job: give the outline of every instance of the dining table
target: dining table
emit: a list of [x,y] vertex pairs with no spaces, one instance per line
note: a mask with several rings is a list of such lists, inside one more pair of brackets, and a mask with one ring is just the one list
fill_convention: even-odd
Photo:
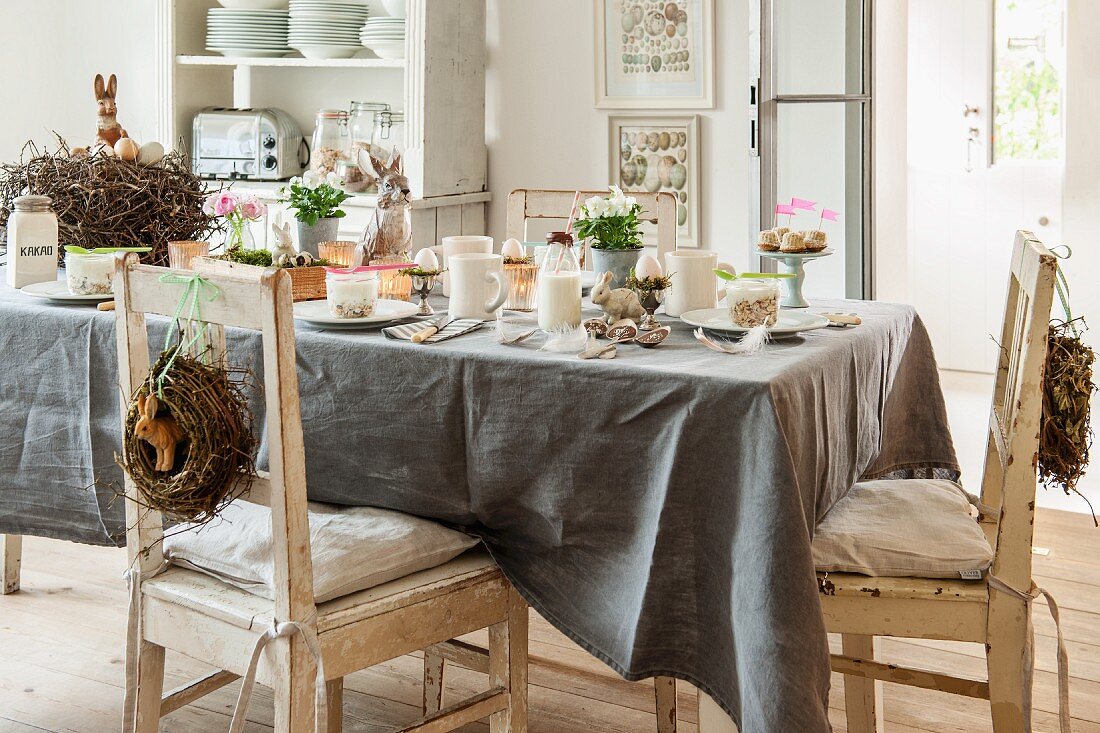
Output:
[[[701,689],[701,733],[828,731],[829,649],[811,550],[815,526],[855,482],[873,478],[959,477],[932,345],[918,314],[908,305],[840,300],[811,302],[810,310],[855,313],[860,325],[823,328],[768,342],[760,353],[736,355],[714,352],[695,340],[690,325],[657,313],[672,333],[654,349],[620,343],[615,359],[578,359],[576,350],[555,351],[542,332],[513,344],[501,343],[495,323],[439,343],[419,344],[389,338],[378,329],[330,330],[297,323],[296,342],[309,497],[319,502],[386,507],[437,520],[478,535],[523,597],[547,620],[628,680],[671,675]],[[0,534],[43,536],[94,544],[124,543],[122,474],[115,460],[122,440],[113,312],[39,299],[0,284],[0,435]],[[244,373],[256,431],[262,435],[266,417],[260,396],[262,357],[258,333],[229,329],[229,362]],[[168,318],[150,318],[150,346],[156,353],[175,326]],[[533,321],[533,314],[506,313],[509,329]],[[257,464],[266,465],[267,445],[261,438]],[[436,309],[443,313],[448,301],[432,297]],[[586,301],[585,318],[598,315]]]

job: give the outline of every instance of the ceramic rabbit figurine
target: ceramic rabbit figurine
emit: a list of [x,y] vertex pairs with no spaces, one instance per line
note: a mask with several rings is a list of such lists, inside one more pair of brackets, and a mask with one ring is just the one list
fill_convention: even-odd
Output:
[[360,149],[358,153],[358,163],[363,172],[373,170],[378,182],[378,194],[377,207],[356,248],[355,263],[363,265],[381,262],[396,262],[409,260],[411,250],[411,201],[408,180],[402,171],[400,154],[395,148],[387,164],[366,150]]
[[636,292],[627,288],[610,289],[610,283],[613,278],[613,273],[609,271],[603,273],[591,292],[591,300],[603,310],[607,317],[608,322],[612,323],[624,318],[637,319],[644,315],[645,311],[640,302]]
[[138,400],[139,417],[134,428],[134,435],[154,446],[157,454],[155,470],[159,472],[170,471],[174,466],[176,449],[185,434],[172,416],[156,417],[159,406],[157,398],[152,395],[139,395]]
[[98,106],[97,132],[96,141],[112,149],[119,139],[129,137],[127,131],[123,129],[117,120],[117,108],[115,99],[117,91],[117,80],[115,75],[111,74],[105,86],[102,74],[97,74],[94,81],[94,89]]
[[272,221],[271,226],[275,239],[275,243],[271,250],[273,263],[280,264],[281,259],[285,257],[289,260],[294,260],[297,254],[297,252],[294,247],[290,233],[290,223],[288,222],[279,225]]

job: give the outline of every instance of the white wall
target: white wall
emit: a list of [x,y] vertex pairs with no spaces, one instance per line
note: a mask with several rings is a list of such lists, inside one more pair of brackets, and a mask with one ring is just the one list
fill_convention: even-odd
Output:
[[[613,112],[595,109],[593,0],[488,0],[487,139],[490,151],[489,180],[494,199],[490,207],[489,233],[498,239],[504,236],[506,197],[515,188],[600,188],[608,184],[608,118]],[[700,111],[701,161],[701,246],[719,251],[720,257],[743,269],[749,265],[748,234],[749,209],[748,150],[748,0],[717,0],[716,5],[716,109]],[[680,111],[657,111],[652,114],[688,114]]]
[[0,161],[16,161],[25,142],[29,139],[52,149],[54,129],[73,145],[87,145],[95,139],[96,105],[92,84],[96,73],[119,75],[118,105],[120,122],[135,140],[148,140],[156,135],[156,70],[153,62],[155,3],[148,0],[36,0],[32,2],[0,2],[0,45],[6,65],[5,84],[6,111],[0,118]]

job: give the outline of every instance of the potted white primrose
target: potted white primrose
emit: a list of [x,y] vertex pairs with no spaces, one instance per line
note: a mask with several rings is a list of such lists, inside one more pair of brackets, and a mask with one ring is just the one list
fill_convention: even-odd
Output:
[[299,251],[307,252],[315,258],[319,256],[318,248],[319,242],[337,240],[339,218],[344,218],[345,212],[339,207],[351,196],[336,186],[335,176],[321,177],[311,171],[300,178],[296,177],[291,179],[288,186],[279,190],[283,197],[281,201],[288,204],[288,208],[293,209],[298,223],[298,237]]
[[593,270],[598,273],[611,271],[613,275],[613,284],[623,287],[633,270],[644,247],[642,242],[641,223],[638,217],[642,209],[634,197],[628,196],[617,186],[610,186],[611,195],[606,197],[594,196],[585,201],[580,208],[580,217],[575,223],[575,230],[579,238],[592,240],[591,255],[593,259]]

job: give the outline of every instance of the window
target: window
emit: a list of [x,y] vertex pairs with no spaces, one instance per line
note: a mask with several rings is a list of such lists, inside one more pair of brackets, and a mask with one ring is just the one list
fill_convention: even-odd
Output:
[[996,0],[994,21],[993,96],[994,115],[993,128],[993,156],[995,162],[1060,160],[1062,152],[1062,84],[1064,79],[1063,0]]

